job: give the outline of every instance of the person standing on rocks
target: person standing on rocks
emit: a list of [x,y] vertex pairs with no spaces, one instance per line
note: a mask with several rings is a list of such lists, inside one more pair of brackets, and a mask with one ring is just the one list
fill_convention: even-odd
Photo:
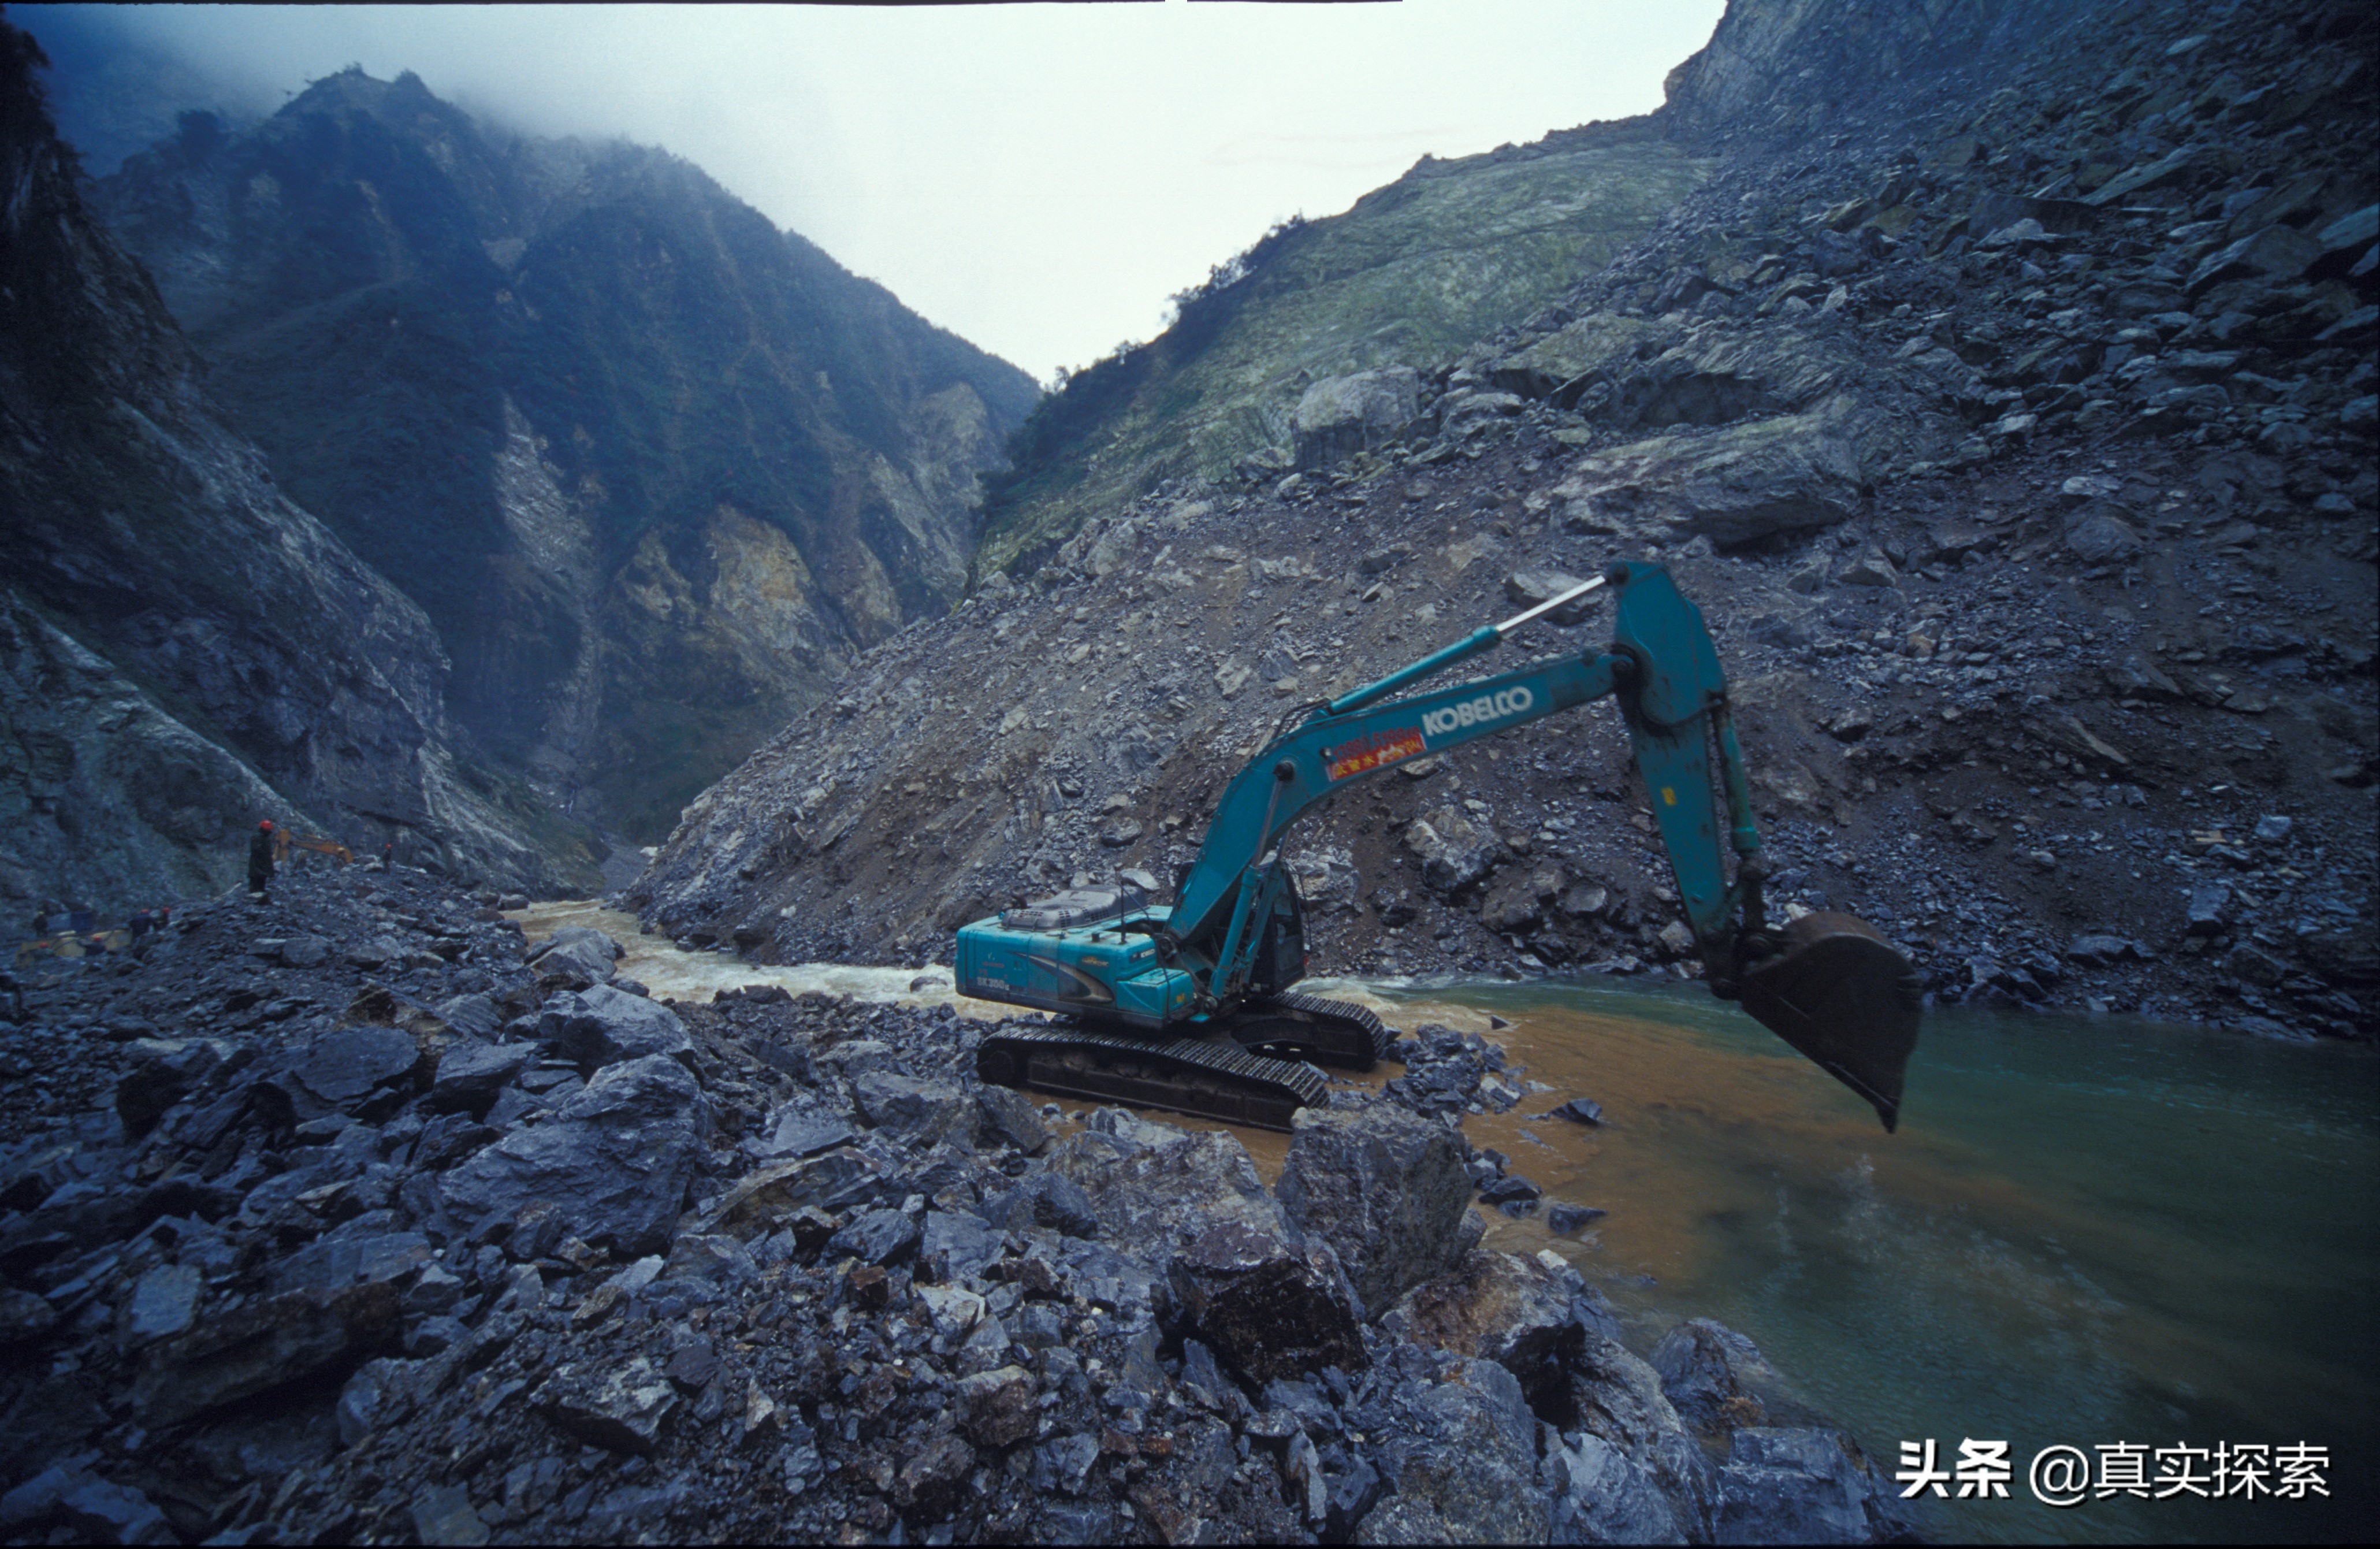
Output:
[[269,818],[261,821],[249,847],[248,870],[249,891],[259,902],[269,902],[269,887],[273,869],[273,823]]

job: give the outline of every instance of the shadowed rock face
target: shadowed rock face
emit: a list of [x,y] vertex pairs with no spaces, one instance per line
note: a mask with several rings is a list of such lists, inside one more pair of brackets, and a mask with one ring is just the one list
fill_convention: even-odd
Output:
[[2043,0],[1989,0],[1954,6],[1902,5],[1891,0],[1836,0],[1830,4],[1731,5],[1705,49],[1675,67],[1666,81],[1666,116],[1686,133],[1767,131],[1779,136],[1821,127],[1877,88],[1951,69],[2005,67],[2012,57],[2056,46],[2060,33],[2092,27],[2091,8]]
[[1468,1248],[1471,1188],[1459,1140],[1445,1130],[1385,1106],[1350,1115],[1323,1110],[1302,1110],[1277,1191],[1290,1223],[1331,1243],[1366,1310],[1377,1314],[1410,1288],[1451,1266]]
[[663,827],[678,805],[832,682],[850,654],[959,595],[975,540],[974,483],[1036,395],[1025,374],[936,329],[798,237],[781,232],[687,164],[643,147],[519,139],[485,128],[406,76],[390,84],[351,71],[319,82],[271,119],[235,135],[196,125],[100,184],[101,206],[213,365],[216,385],[287,488],[427,611],[454,662],[456,714],[509,762],[560,796],[586,788],[630,832]]
[[141,270],[85,210],[67,150],[54,138],[14,31],[0,67],[0,442],[1,713],[9,731],[0,773],[0,899],[76,895],[111,909],[215,888],[233,881],[238,845],[261,815],[298,816],[356,838],[390,834],[478,876],[547,890],[593,876],[582,838],[476,770],[446,714],[447,662],[423,613],[273,484],[258,450],[227,429],[200,383],[200,363]]

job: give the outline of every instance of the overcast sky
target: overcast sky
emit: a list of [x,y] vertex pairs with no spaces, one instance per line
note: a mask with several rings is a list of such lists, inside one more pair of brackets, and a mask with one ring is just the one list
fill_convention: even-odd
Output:
[[12,18],[40,36],[47,11],[85,31],[128,36],[219,87],[224,104],[268,112],[310,80],[356,63],[382,79],[411,68],[443,97],[535,133],[624,137],[685,155],[782,226],[797,231],[927,317],[1044,379],[1162,328],[1167,300],[1286,216],[1334,214],[1428,153],[1450,158],[1658,106],[1664,75],[1710,37],[1722,0],[1407,0],[1395,4],[1163,3],[888,6],[571,6],[9,7]]

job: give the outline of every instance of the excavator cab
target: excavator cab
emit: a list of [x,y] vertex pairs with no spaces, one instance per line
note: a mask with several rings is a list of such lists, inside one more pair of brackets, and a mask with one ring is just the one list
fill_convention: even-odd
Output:
[[[1608,697],[1618,701],[1708,984],[1861,1096],[1894,1129],[1921,1009],[1920,985],[1907,960],[1878,931],[1849,915],[1808,912],[1772,931],[1762,900],[1765,860],[1719,660],[1700,613],[1658,564],[1628,562],[1307,712],[1246,762],[1220,795],[1198,854],[1163,905],[1121,887],[1064,895],[962,927],[957,936],[957,978],[965,994],[1059,1013],[1072,1027],[1005,1027],[978,1044],[978,1072],[989,1081],[1143,1103],[1280,1129],[1324,1090],[1310,1060],[1363,1070],[1388,1052],[1388,1032],[1366,1009],[1300,994],[1306,942],[1302,903],[1281,859],[1287,826],[1344,783]],[[1516,671],[1429,690],[1418,686],[1607,585],[1615,595],[1610,646],[1540,659]]]
[[1275,901],[1260,934],[1249,979],[1250,993],[1261,997],[1286,992],[1305,975],[1307,957],[1303,904],[1292,875],[1284,874]]

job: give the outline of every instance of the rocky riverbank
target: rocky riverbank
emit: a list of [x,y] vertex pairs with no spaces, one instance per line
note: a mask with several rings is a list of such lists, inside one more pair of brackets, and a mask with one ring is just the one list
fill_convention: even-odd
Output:
[[492,904],[407,869],[286,874],[264,906],[237,895],[188,909],[129,952],[32,971],[28,1020],[5,1034],[13,1089],[0,1181],[0,1433],[7,1444],[0,1532],[55,1542],[616,1542],[625,1540],[1297,1542],[1878,1540],[1907,1531],[1858,1444],[1804,1409],[1742,1336],[1700,1322],[1632,1352],[1598,1294],[1557,1258],[1482,1251],[1474,1196],[1531,1204],[1453,1125],[1502,1062],[1477,1036],[1422,1028],[1384,1095],[1346,1084],[1302,1123],[1270,1189],[1235,1140],[1105,1111],[1072,1115],[972,1079],[973,1025],[953,1014],[755,988],[696,1005],[656,1002],[615,974],[616,942],[569,927],[532,950]]

